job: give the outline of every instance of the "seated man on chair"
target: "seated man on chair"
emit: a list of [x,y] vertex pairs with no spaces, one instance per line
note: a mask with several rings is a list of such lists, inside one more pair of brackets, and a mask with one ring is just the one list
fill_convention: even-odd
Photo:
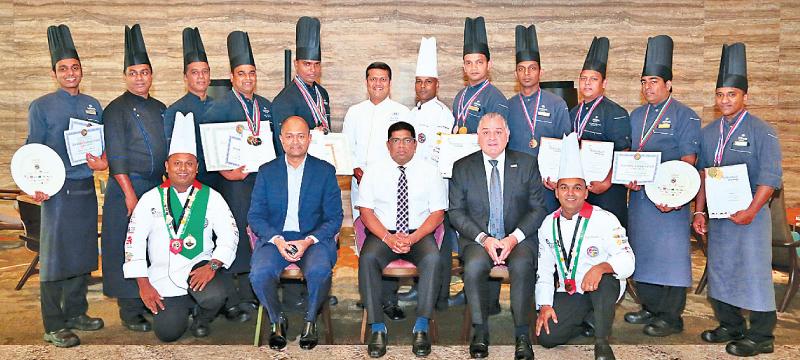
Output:
[[[293,115],[284,121],[281,128],[280,141],[286,153],[260,167],[253,191],[248,220],[251,230],[257,237],[252,256],[250,277],[254,291],[262,305],[266,307],[272,324],[269,345],[271,349],[282,350],[287,346],[286,332],[289,324],[283,313],[277,292],[281,272],[290,264],[298,264],[306,281],[307,291],[305,322],[299,341],[301,348],[308,350],[314,348],[318,342],[316,319],[323,302],[327,300],[332,278],[332,271],[337,259],[335,236],[340,230],[343,218],[341,195],[333,165],[307,154],[312,137],[305,119]],[[320,133],[313,136],[325,136]]]
[[[536,325],[536,334],[541,345],[548,348],[563,344],[582,333],[595,333],[595,359],[611,360],[615,358],[608,341],[614,318],[616,301],[624,294],[625,279],[633,273],[635,262],[634,254],[628,243],[625,229],[612,213],[585,201],[589,194],[583,174],[576,133],[572,133],[562,141],[561,159],[558,180],[555,193],[561,207],[545,219],[538,231],[539,243],[539,262],[536,285],[536,303],[539,313]],[[554,285],[554,278],[558,279]]]
[[483,358],[488,356],[489,337],[488,326],[490,270],[494,265],[507,265],[511,281],[511,306],[515,331],[515,359],[533,359],[534,355],[529,336],[529,315],[532,308],[533,288],[538,246],[535,234],[545,214],[540,177],[535,157],[527,154],[506,149],[510,134],[506,119],[498,113],[488,113],[481,118],[477,126],[478,140],[481,150],[462,158],[454,164],[449,189],[450,221],[459,234],[459,244],[464,265],[464,289],[472,318],[473,333],[469,348],[471,358]]
[[367,309],[367,319],[372,331],[368,347],[369,357],[381,357],[386,353],[387,330],[383,320],[382,301],[382,269],[393,260],[402,259],[414,263],[418,270],[419,277],[418,290],[417,318],[413,331],[413,353],[418,356],[427,356],[432,349],[428,334],[428,327],[438,293],[439,249],[434,234],[437,227],[442,223],[447,205],[446,185],[438,174],[438,170],[423,159],[416,158],[416,134],[413,126],[406,122],[400,121],[389,126],[386,144],[392,161],[373,164],[364,173],[360,187],[360,193],[356,205],[359,209],[361,218],[368,232],[359,256],[359,290]]
[[[144,304],[153,314],[154,332],[160,341],[169,342],[179,339],[186,330],[189,313],[197,304],[199,309],[193,317],[191,332],[196,337],[206,337],[209,333],[209,324],[224,304],[226,297],[224,284],[217,272],[222,267],[228,267],[235,259],[238,240],[238,235],[235,222],[227,204],[219,193],[195,179],[198,169],[193,116],[177,113],[166,166],[168,180],[143,195],[138,202],[130,219],[125,247],[125,261],[123,271],[125,278],[136,278],[140,296]],[[212,234],[216,234],[216,240],[212,240]]]

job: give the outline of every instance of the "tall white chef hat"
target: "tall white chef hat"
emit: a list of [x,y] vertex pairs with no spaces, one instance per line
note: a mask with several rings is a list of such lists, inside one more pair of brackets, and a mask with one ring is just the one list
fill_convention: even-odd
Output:
[[188,153],[197,156],[196,145],[196,139],[194,127],[194,117],[192,112],[185,115],[178,111],[175,116],[175,121],[169,149],[169,156],[170,156],[176,153]]
[[558,179],[575,178],[585,179],[583,173],[579,146],[578,143],[577,134],[573,132],[568,135],[566,135],[562,138],[560,163]]
[[436,41],[435,37],[425,38],[423,37],[421,41],[418,56],[416,71],[415,76],[422,77],[431,77],[438,78],[437,52]]

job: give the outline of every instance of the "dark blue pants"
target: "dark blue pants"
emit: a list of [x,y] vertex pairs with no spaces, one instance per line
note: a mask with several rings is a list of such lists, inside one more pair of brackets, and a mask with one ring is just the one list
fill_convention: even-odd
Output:
[[[281,305],[277,294],[281,273],[290,263],[282,257],[276,246],[268,243],[254,251],[251,261],[251,267],[250,278],[253,289],[261,304],[267,308],[272,323],[278,322],[282,313]],[[332,271],[335,261],[329,254],[329,250],[320,244],[314,244],[307,249],[300,260],[296,264],[301,268],[307,287],[308,297],[306,302],[307,306],[305,318],[306,321],[315,321],[322,302],[326,300],[330,290],[332,277]]]

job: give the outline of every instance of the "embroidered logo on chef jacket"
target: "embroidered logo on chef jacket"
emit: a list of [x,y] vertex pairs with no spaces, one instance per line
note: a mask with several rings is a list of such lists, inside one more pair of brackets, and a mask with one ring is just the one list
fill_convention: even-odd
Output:
[[599,251],[598,247],[594,246],[589,246],[591,247],[587,248],[587,255],[591,257],[596,257],[599,255]]
[[94,105],[90,104],[89,104],[85,110],[85,113],[88,115],[97,115],[97,109],[92,106]]
[[537,112],[538,117],[539,116],[546,117],[550,117],[551,115],[544,104],[542,104]]
[[745,133],[741,133],[733,143],[733,146],[740,147],[745,147],[749,146],[749,143],[747,135]]
[[393,112],[390,116],[389,118],[389,122],[393,124],[394,123],[399,121],[399,114],[398,112]]
[[416,140],[420,143],[425,143],[426,139],[426,137],[424,133],[419,133],[417,137],[418,139]]
[[133,255],[133,253],[129,252],[125,252],[125,256],[124,258],[126,263],[132,261]]
[[481,101],[476,99],[471,106],[467,107],[469,111],[480,112],[482,107]]
[[130,235],[128,235],[125,242],[126,245],[132,244],[133,240],[132,236]]
[[162,215],[162,214],[161,210],[155,208],[151,208],[151,214],[155,217],[161,217]]
[[593,119],[592,117],[589,121],[588,126],[593,127],[598,127],[602,126],[601,121],[599,117],[599,115],[593,115]]
[[662,122],[658,124],[657,128],[660,129],[670,129],[671,127],[671,121],[669,117],[666,117]]

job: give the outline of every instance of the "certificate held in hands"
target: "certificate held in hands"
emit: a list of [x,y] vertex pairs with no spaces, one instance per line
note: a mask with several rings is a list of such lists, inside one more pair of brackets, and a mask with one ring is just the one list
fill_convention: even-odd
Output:
[[349,148],[349,142],[346,135],[341,133],[324,133],[321,131],[313,131],[311,141],[308,150],[308,154],[328,162],[334,166],[336,170],[336,175],[353,175],[352,154]]
[[709,218],[727,218],[738,211],[747,209],[750,205],[753,199],[748,175],[747,166],[742,164],[728,166],[705,168],[705,189]]
[[628,184],[635,181],[640,185],[654,183],[657,169],[661,161],[661,152],[642,152],[620,151],[615,151],[614,154],[612,176],[612,184]]
[[261,121],[259,137],[250,136],[247,121],[235,122],[204,124],[200,124],[200,133],[207,171],[233,170],[241,166],[245,166],[244,172],[257,172],[260,166],[276,158],[269,121]]
[[89,127],[76,127],[70,130],[64,131],[65,142],[68,156],[70,161],[70,165],[74,166],[87,163],[86,156],[87,153],[100,157],[104,150],[104,129],[103,125],[96,125]]

